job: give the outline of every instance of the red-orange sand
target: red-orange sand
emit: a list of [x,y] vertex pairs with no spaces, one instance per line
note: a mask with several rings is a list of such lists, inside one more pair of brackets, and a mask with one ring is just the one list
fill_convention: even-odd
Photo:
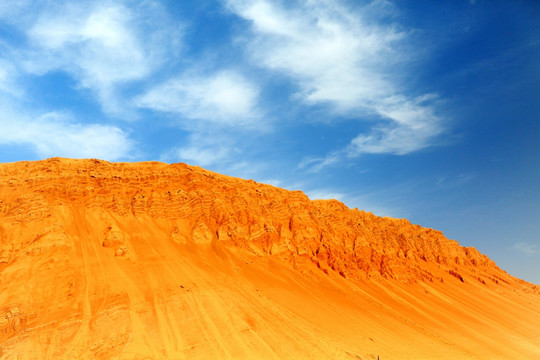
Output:
[[183,164],[133,163],[56,159],[0,165],[0,359],[463,359],[540,359],[540,288],[506,274],[485,256],[446,238],[439,232],[396,219],[380,218],[366,212],[349,209],[337,201],[311,201],[303,194],[226,176]]

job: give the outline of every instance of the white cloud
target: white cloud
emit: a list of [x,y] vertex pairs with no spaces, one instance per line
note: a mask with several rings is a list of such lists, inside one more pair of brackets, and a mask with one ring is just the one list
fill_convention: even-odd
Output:
[[22,90],[18,85],[14,78],[16,77],[17,71],[15,66],[6,60],[0,59],[0,93],[3,93],[3,95],[18,96],[22,95]]
[[537,254],[539,250],[538,248],[539,248],[538,244],[532,244],[524,242],[522,242],[514,244],[514,248],[523,253],[527,255],[533,255]]
[[[172,114],[189,133],[189,142],[164,153],[163,158],[179,159],[204,165],[214,164],[237,151],[234,146],[239,134],[227,133],[235,139],[227,140],[220,135],[220,141],[206,140],[215,137],[216,126],[223,130],[231,126],[240,130],[259,129],[264,126],[257,104],[259,88],[239,73],[231,70],[218,70],[210,74],[196,75],[193,64],[179,71],[182,60],[179,56],[183,32],[182,22],[170,18],[163,4],[157,1],[136,2],[99,0],[65,3],[13,2],[13,6],[0,6],[0,18],[13,26],[26,41],[6,45],[9,51],[0,55],[0,92],[6,93],[14,82],[26,84],[52,72],[66,73],[76,81],[76,87],[67,91],[76,91],[83,95],[93,94],[106,114],[124,118],[137,117],[142,107]],[[129,143],[127,136],[117,126],[77,124],[59,117],[60,109],[47,109],[47,106],[19,96],[15,101],[21,109],[39,104],[42,108],[34,110],[31,116],[25,116],[23,111],[13,111],[10,119],[20,119],[11,124],[11,134],[2,136],[2,143],[21,143],[30,145],[40,155],[72,154],[77,157],[89,155],[93,157],[116,158],[125,156],[126,148],[114,149],[103,144],[102,148],[112,151],[111,155],[97,150],[97,139],[82,141],[79,148],[72,146],[81,134],[93,139],[95,133],[103,132],[103,142]],[[184,74],[149,89],[149,82],[167,76],[166,71]],[[66,131],[66,141],[53,142],[59,131]],[[38,120],[28,120],[48,111],[53,115],[42,117]],[[25,20],[20,23],[11,19],[14,14]],[[44,139],[37,135],[48,134]],[[91,154],[90,148],[97,152]],[[18,77],[13,81],[15,72]]]
[[298,165],[298,169],[307,169],[312,172],[317,172],[321,170],[325,167],[336,163],[340,161],[344,154],[344,151],[335,151],[322,158],[306,158],[301,161]]
[[194,165],[205,167],[213,166],[214,169],[222,168],[226,164],[234,163],[235,159],[234,157],[239,152],[235,145],[236,137],[230,135],[226,128],[216,133],[209,128],[202,128],[193,131],[182,145],[173,148],[162,154],[161,161],[168,162],[175,162],[179,161]]
[[[120,5],[110,6],[105,2],[61,4],[46,2],[21,1],[2,3],[0,7],[0,17],[14,32],[14,38],[7,37],[1,42],[0,71],[0,145],[23,145],[40,157],[62,156],[80,158],[100,158],[113,160],[133,158],[134,145],[128,133],[116,126],[74,120],[72,116],[59,109],[51,108],[38,99],[32,97],[34,91],[31,87],[36,78],[51,71],[60,71],[69,73],[81,88],[89,89],[97,95],[106,110],[112,110],[112,105],[117,101],[115,96],[116,86],[123,81],[133,80],[148,72],[146,66],[141,73],[141,64],[147,66],[139,49],[138,41],[132,30],[130,12]],[[137,50],[142,56],[136,56]]]
[[[380,75],[381,65],[380,59],[385,55],[395,59],[391,45],[403,35],[391,28],[385,28],[364,24],[361,18],[347,15],[344,8],[337,3],[319,2],[303,2],[298,8],[284,9],[274,5],[267,1],[237,1],[233,0],[228,2],[231,10],[252,23],[256,37],[249,42],[249,51],[259,64],[271,69],[285,72],[300,84],[302,99],[309,103],[330,102],[335,106],[344,110],[352,110],[364,106],[370,106],[370,102],[391,92],[391,85]],[[390,60],[384,60],[383,64],[388,64]]]
[[204,167],[215,165],[227,160],[231,161],[228,157],[232,151],[231,149],[225,146],[213,145],[203,145],[190,143],[192,144],[186,146],[172,149],[161,156],[161,161],[168,162],[174,162],[181,161],[192,165],[196,165]]
[[[259,66],[285,74],[299,86],[298,98],[307,105],[328,105],[332,111],[355,117],[379,121],[369,133],[358,135],[345,151],[334,152],[330,157],[342,154],[357,156],[363,153],[389,153],[403,155],[432,145],[433,138],[442,133],[441,119],[435,114],[432,95],[408,96],[406,87],[398,79],[407,55],[403,50],[407,42],[407,32],[398,30],[395,26],[376,24],[377,12],[381,11],[376,2],[355,10],[348,8],[344,3],[331,1],[297,1],[294,6],[285,7],[266,0],[227,0],[229,10],[252,24],[252,34],[244,38],[250,55]],[[322,160],[325,166],[334,161]]]
[[136,101],[139,107],[165,112],[176,113],[186,118],[200,120],[216,124],[231,125],[246,125],[254,122],[260,118],[256,106],[259,91],[257,87],[238,73],[231,71],[222,71],[208,76],[184,76],[171,80],[159,85],[142,96]]
[[18,113],[10,112],[5,105],[0,113],[0,144],[20,144],[29,145],[38,156],[43,158],[57,156],[77,158],[99,158],[113,161],[124,158],[130,158],[133,154],[133,143],[125,132],[116,127],[98,124],[84,124],[73,122],[66,116],[58,113],[50,113],[35,117],[28,116],[24,118]]
[[379,216],[403,217],[403,211],[387,203],[388,199],[385,200],[382,194],[362,194],[345,192],[345,193],[326,188],[309,188],[304,191],[309,198],[313,200],[321,199],[326,200],[334,199],[344,203],[347,207],[362,210],[369,211]]
[[[82,87],[93,91],[106,112],[118,115],[125,111],[123,101],[118,93],[119,87],[127,83],[142,80],[158,69],[163,59],[164,49],[174,48],[172,39],[179,37],[177,29],[168,25],[165,13],[156,3],[150,2],[141,3],[140,7],[129,8],[119,3],[102,2],[92,3],[81,2],[51,7],[39,15],[37,19],[29,28],[27,33],[31,46],[24,60],[26,70],[38,75],[57,70],[65,71],[72,75]],[[151,7],[154,24],[146,24],[142,13]]]
[[74,66],[78,68],[72,71],[82,70],[81,77],[84,85],[100,84],[104,86],[118,81],[135,79],[145,76],[149,70],[149,66],[146,62],[142,47],[130,25],[130,10],[121,6],[104,6],[91,10],[89,14],[81,13],[82,9],[78,9],[52,15],[48,14],[41,17],[39,21],[29,31],[30,38],[34,41],[45,51],[53,54],[58,62],[57,66]]
[[261,183],[271,185],[275,187],[283,187],[283,181],[279,179],[267,178],[263,178],[256,180]]
[[16,20],[20,21],[21,17],[31,4],[33,0],[2,0],[0,3],[0,19],[4,19],[7,21],[16,21]]
[[224,147],[205,148],[194,145],[188,147],[178,148],[178,155],[181,159],[185,159],[187,162],[196,164],[202,166],[208,166],[214,164],[227,157],[227,154],[231,151]]
[[312,200],[330,200],[332,199],[342,201],[345,197],[345,195],[341,193],[329,191],[327,191],[319,189],[320,190],[306,191],[306,195]]

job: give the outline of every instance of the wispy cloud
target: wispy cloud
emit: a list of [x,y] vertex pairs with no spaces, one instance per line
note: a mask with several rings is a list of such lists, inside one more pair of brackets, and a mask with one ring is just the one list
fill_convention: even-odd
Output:
[[[17,86],[54,72],[67,74],[75,81],[75,87],[69,90],[88,98],[88,93],[96,100],[105,114],[104,123],[111,122],[113,118],[138,119],[142,108],[166,114],[181,128],[187,131],[187,141],[164,152],[162,158],[187,161],[205,166],[215,163],[236,152],[235,144],[239,136],[236,132],[223,133],[228,128],[238,128],[244,133],[249,130],[265,128],[258,103],[260,88],[238,71],[220,68],[220,64],[211,65],[212,71],[200,71],[200,65],[194,65],[196,59],[183,59],[178,55],[183,45],[183,23],[177,19],[172,20],[163,4],[158,1],[132,2],[99,0],[94,2],[50,3],[45,4],[31,1],[11,2],[9,6],[0,5],[0,19],[19,31],[20,42],[0,42],[0,49],[5,48],[0,55],[0,102],[15,94],[20,98],[13,100],[9,116],[12,133],[3,135],[2,143],[21,143],[30,145],[39,156],[54,155],[58,153],[114,159],[128,155],[131,142],[127,132],[120,129],[126,124],[87,124],[86,120],[74,121],[63,116],[68,109],[47,108],[47,104],[38,105],[20,95],[25,91]],[[102,141],[119,144],[117,150],[100,143],[92,134],[98,131],[103,132]],[[88,135],[79,148],[73,147],[69,139],[77,139],[77,134]],[[66,131],[67,141],[51,141],[59,131]],[[34,109],[31,115],[14,110],[25,108],[24,104]],[[29,134],[49,133],[34,140]]]
[[206,167],[211,166],[215,169],[224,169],[236,160],[239,151],[236,145],[241,137],[250,132],[259,132],[267,127],[258,107],[259,88],[249,80],[236,71],[228,70],[224,70],[202,75],[194,75],[188,74],[176,77],[156,86],[137,98],[135,102],[138,107],[171,114],[176,125],[190,132],[186,142],[165,152],[161,157],[163,161],[182,161]]
[[238,151],[235,146],[235,139],[225,133],[213,135],[203,131],[196,131],[191,133],[187,141],[181,146],[175,147],[167,151],[161,155],[161,161],[170,162],[175,162],[180,161],[205,167],[222,167],[235,161],[234,156]]
[[[162,153],[164,158],[196,162],[202,165],[214,164],[229,156],[233,158],[243,149],[236,146],[247,134],[273,128],[262,96],[273,92],[273,78],[288,79],[297,87],[291,102],[300,102],[309,109],[323,108],[332,119],[335,114],[372,121],[375,125],[367,133],[354,134],[340,147],[325,157],[304,161],[304,168],[319,169],[365,153],[405,154],[433,145],[433,139],[443,131],[441,119],[436,115],[435,96],[418,94],[413,96],[397,78],[402,69],[408,33],[387,21],[395,10],[388,2],[377,1],[352,9],[338,1],[297,1],[293,5],[265,0],[224,0],[229,12],[247,21],[235,25],[243,33],[234,39],[225,36],[224,45],[206,62],[187,52],[179,54],[188,43],[181,20],[171,18],[164,4],[152,0],[141,2],[97,0],[92,2],[42,3],[33,1],[7,2],[8,6],[0,5],[0,18],[19,31],[18,40],[8,40],[7,51],[0,54],[0,91],[7,93],[29,79],[35,80],[43,75],[58,72],[69,75],[76,85],[71,90],[87,98],[89,93],[98,102],[105,115],[103,123],[119,118],[140,118],[143,109],[152,110],[155,119],[171,120],[187,132],[185,141]],[[219,52],[234,52],[235,65],[218,63]],[[65,113],[66,109],[46,108],[46,104],[33,113],[38,117],[45,113]],[[121,131],[122,122],[107,127]],[[245,52],[232,51],[244,46]],[[284,114],[269,114],[272,119]],[[226,137],[220,133],[229,128]],[[216,136],[220,141],[206,140]]]
[[477,178],[479,174],[472,172],[467,173],[463,173],[452,176],[448,176],[440,177],[436,180],[436,184],[444,188],[449,188],[461,186],[470,182]]
[[268,1],[240,1],[232,0],[227,2],[233,12],[252,23],[253,37],[248,40],[248,50],[257,63],[270,69],[284,72],[298,82],[300,89],[299,97],[307,103],[328,102],[339,109],[348,110],[355,110],[376,98],[387,94],[391,85],[372,69],[381,65],[377,63],[378,58],[391,53],[391,44],[402,36],[396,31],[362,23],[357,17],[349,16],[345,7],[336,2],[302,2],[296,7],[285,8]]
[[[247,1],[229,0],[227,3],[229,10],[251,23],[252,34],[244,38],[247,51],[258,66],[285,74],[298,85],[299,90],[296,95],[305,105],[327,105],[330,111],[377,122],[370,132],[360,134],[354,138],[346,149],[329,154],[331,158],[355,157],[364,153],[386,153],[402,155],[433,145],[433,139],[443,131],[442,120],[437,116],[433,103],[436,97],[430,94],[409,96],[407,87],[398,80],[404,64],[408,33],[392,25],[382,25],[377,22],[377,16],[382,17],[393,10],[376,2],[355,10],[340,2],[320,1],[300,1],[287,7],[264,0]],[[333,163],[335,159],[320,159],[319,167]]]
[[[44,10],[26,32],[30,46],[23,61],[26,70],[39,75],[58,70],[67,72],[76,79],[81,87],[88,89],[95,93],[105,112],[120,115],[124,110],[123,100],[118,92],[119,87],[127,83],[142,80],[158,68],[163,59],[163,48],[174,48],[174,42],[169,39],[180,38],[175,28],[170,25],[164,32],[164,27],[168,26],[166,12],[155,2],[145,2],[134,8],[129,8],[121,4],[102,1],[94,3],[81,2],[52,7]],[[147,10],[152,18],[152,26],[145,23],[145,18],[139,15]]]
[[0,59],[0,93],[4,96],[13,96],[17,97],[21,95],[22,91],[15,80],[16,75],[17,71],[16,67],[10,62],[2,59]]
[[307,191],[306,193],[310,199],[315,200],[329,200],[333,199],[341,201],[343,201],[345,197],[346,196],[342,193],[335,192],[322,190],[323,189],[317,189],[319,190]]
[[386,199],[380,194],[365,194],[345,192],[335,191],[328,188],[309,188],[304,191],[309,198],[313,200],[323,199],[324,200],[329,200],[333,199],[342,202],[350,208],[357,208],[361,210],[369,211],[379,216],[403,217],[403,210],[390,204],[390,199]]
[[298,164],[298,168],[306,170],[310,172],[317,172],[330,165],[337,163],[342,159],[346,152],[346,150],[339,150],[331,153],[324,157],[306,157]]
[[22,16],[29,13],[24,10],[27,10],[31,4],[33,0],[3,0],[0,4],[0,19],[9,21],[11,22],[20,21]]
[[93,122],[82,114],[71,113],[66,109],[52,108],[33,97],[30,85],[36,79],[51,72],[63,72],[70,75],[75,81],[77,88],[70,91],[88,90],[97,97],[99,103],[106,112],[120,112],[122,98],[118,93],[118,86],[126,82],[138,80],[150,73],[155,59],[149,55],[151,51],[140,41],[148,38],[138,36],[142,26],[136,23],[133,9],[128,9],[119,3],[99,2],[82,2],[67,4],[59,4],[25,1],[9,2],[0,4],[0,19],[9,25],[14,34],[14,38],[6,37],[0,43],[0,145],[24,145],[39,157],[62,156],[80,158],[93,157],[114,160],[134,158],[136,153],[129,131],[107,123],[108,119]]
[[124,158],[131,158],[134,154],[134,144],[125,131],[113,126],[98,124],[84,124],[75,122],[68,116],[58,113],[48,113],[40,115],[22,117],[20,112],[9,111],[5,105],[0,112],[0,144],[29,145],[39,157],[43,158],[55,156],[60,156],[76,158],[99,158],[113,161]]
[[[260,119],[257,103],[259,91],[258,87],[237,72],[224,70],[212,74],[201,76],[181,76],[158,85],[136,100],[137,106],[164,112],[175,113],[183,118],[211,123],[214,125],[243,126],[251,124]],[[198,126],[189,122],[183,122],[184,127],[191,128]]]
[[533,255],[537,254],[540,250],[538,244],[532,244],[524,242],[522,242],[514,244],[514,248],[519,251],[527,255]]
[[[409,99],[403,96],[393,96],[386,99],[376,106],[377,112],[384,117],[381,125],[375,126],[369,134],[360,134],[353,139],[347,149],[347,155],[351,157],[357,156],[364,153],[376,154],[387,153],[398,155],[402,155],[422,149],[426,147],[435,145],[434,138],[443,132],[441,121],[435,114],[433,107],[422,105],[423,99]],[[391,121],[383,121],[387,119]]]

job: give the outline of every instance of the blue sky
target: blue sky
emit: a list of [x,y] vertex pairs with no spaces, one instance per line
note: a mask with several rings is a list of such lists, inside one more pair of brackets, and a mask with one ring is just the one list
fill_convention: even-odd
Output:
[[475,246],[512,274],[540,284],[540,22],[540,4],[535,1],[320,1],[226,0],[170,1],[51,1],[5,0],[0,2],[0,161],[7,162],[53,157],[98,158],[114,161],[145,161],[184,162],[227,174],[306,192],[312,198],[336,198],[349,205],[383,216],[403,217],[421,225],[439,229],[465,246]]

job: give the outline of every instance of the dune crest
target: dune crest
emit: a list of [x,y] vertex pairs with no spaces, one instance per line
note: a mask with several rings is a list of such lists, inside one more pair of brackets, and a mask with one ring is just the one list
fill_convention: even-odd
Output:
[[330,359],[507,359],[540,358],[540,288],[509,275],[486,256],[446,238],[441,232],[415,225],[404,219],[380,218],[368,212],[350,209],[338,201],[311,201],[305,194],[223,175],[185,164],[141,163],[113,163],[97,160],[54,159],[0,165],[0,359],[206,359],[313,358]]

